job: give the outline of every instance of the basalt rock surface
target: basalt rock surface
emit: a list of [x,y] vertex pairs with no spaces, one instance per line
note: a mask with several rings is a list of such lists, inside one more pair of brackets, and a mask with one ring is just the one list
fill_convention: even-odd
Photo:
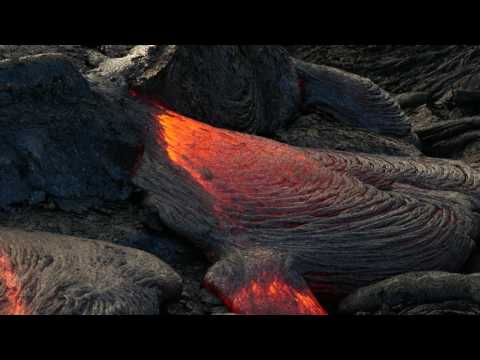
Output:
[[134,47],[125,57],[109,59],[88,74],[90,80],[110,87],[109,91],[125,95],[129,90],[153,98],[169,108],[186,116],[196,118],[217,127],[268,136],[288,126],[297,116],[299,112],[315,108],[331,115],[340,123],[365,128],[375,132],[395,136],[412,142],[416,141],[409,122],[399,106],[390,95],[368,79],[329,67],[306,63],[290,57],[285,50],[277,46],[198,46],[147,45]]
[[[477,71],[480,60],[479,46],[443,46],[427,45],[405,46],[373,45],[369,46],[351,46],[337,45],[335,46],[288,46],[291,55],[301,60],[314,63],[322,66],[326,65],[352,72],[370,79],[392,94],[407,114],[414,129],[422,142],[422,151],[429,156],[462,159],[470,163],[477,163],[479,158],[475,154],[478,147],[479,137],[478,127],[468,119],[480,116],[480,78]],[[420,125],[420,132],[416,131],[416,125]]]
[[339,307],[339,313],[344,314],[411,315],[480,315],[480,274],[465,275],[442,272],[419,272],[399,275],[358,290],[350,295],[342,301]]
[[126,93],[129,88],[161,101],[170,108],[180,113],[200,119],[205,122],[218,126],[251,133],[269,134],[288,123],[295,114],[299,103],[300,90],[298,86],[296,72],[287,52],[280,47],[270,46],[204,46],[147,45],[134,47],[125,57],[107,60],[90,73],[90,80],[105,83],[108,78],[115,86],[115,91],[122,91]]
[[39,232],[29,233],[18,230],[4,228],[0,230],[0,314],[21,315],[68,315],[159,314],[164,301],[179,297],[181,290],[181,279],[170,267],[154,256],[141,251],[101,242]]
[[128,99],[118,100],[107,97],[93,90],[81,74],[63,54],[45,54],[0,61],[0,135],[3,140],[0,145],[0,187],[9,191],[0,191],[0,207],[20,203],[36,204],[50,198],[65,210],[81,211],[106,201],[124,200],[130,196],[132,188],[129,182],[130,172],[136,158],[136,148],[140,142],[141,121],[150,115],[137,104]]
[[318,111],[300,116],[289,127],[280,130],[276,132],[274,138],[279,141],[287,144],[302,147],[329,150],[339,150],[343,151],[367,153],[401,156],[421,156],[423,155],[419,149],[411,143],[395,137],[374,133],[366,129],[345,125],[332,118],[328,115]]
[[458,158],[463,158],[472,163],[477,162],[476,158],[472,157],[474,152],[471,147],[478,146],[478,141],[480,138],[480,116],[474,116],[451,120],[442,122],[429,127],[417,130],[417,134],[421,137],[426,152],[432,156],[441,157],[450,157],[454,156]]
[[102,62],[106,60],[106,56],[96,49],[87,47],[80,45],[0,45],[0,61],[5,60],[14,60],[29,56],[52,53],[61,54],[65,57],[81,72],[86,72],[98,66]]
[[410,46],[382,45],[362,45],[348,46],[344,45],[318,46],[288,46],[292,55],[302,60],[317,64],[330,66],[354,73],[371,79],[388,91],[397,94],[409,92],[427,92],[435,102],[449,92],[461,90],[472,92],[478,91],[479,82],[478,67],[480,63],[480,46],[452,45],[414,45]]
[[293,59],[301,83],[304,107],[320,107],[322,111],[328,113],[340,122],[367,129],[374,132],[402,137],[411,137],[411,126],[407,118],[396,101],[385,91],[369,79],[334,68],[322,65],[317,65]]
[[129,52],[135,45],[98,45],[94,47],[96,49],[103,54],[111,58],[118,58],[126,56]]

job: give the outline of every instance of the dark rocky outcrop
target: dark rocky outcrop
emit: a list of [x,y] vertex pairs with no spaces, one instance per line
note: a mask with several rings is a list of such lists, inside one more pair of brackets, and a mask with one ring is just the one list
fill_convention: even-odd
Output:
[[303,106],[307,108],[316,107],[329,114],[342,123],[367,129],[377,133],[402,137],[411,137],[411,125],[399,106],[389,94],[369,79],[331,67],[313,64],[293,59],[299,77],[302,83]]
[[50,198],[63,209],[80,211],[89,207],[99,205],[104,201],[114,201],[128,198],[132,190],[128,180],[135,160],[137,147],[140,143],[141,121],[150,118],[147,111],[129,99],[113,99],[93,90],[81,74],[64,55],[57,54],[44,54],[0,62],[0,136],[4,139],[0,145],[0,187],[9,190],[0,192],[0,206],[22,203],[34,204]]
[[393,94],[399,94],[409,92],[427,92],[434,101],[440,100],[444,95],[453,90],[479,91],[479,81],[478,68],[480,64],[480,47],[464,45],[413,45],[409,46],[397,45],[349,45],[313,46],[289,46],[290,54],[305,61],[334,67],[367,77]]
[[104,83],[107,78],[126,94],[127,89],[134,89],[144,95],[150,96],[178,112],[216,126],[247,132],[261,134],[269,134],[288,123],[296,113],[299,102],[300,91],[297,82],[297,75],[286,51],[279,47],[257,46],[204,46],[147,45],[134,47],[127,56],[106,61],[89,75],[92,80]]
[[335,45],[331,46],[288,46],[291,55],[301,60],[321,65],[326,65],[352,72],[370,79],[392,94],[406,112],[414,130],[421,139],[423,152],[430,156],[462,159],[470,163],[477,163],[479,158],[475,154],[478,147],[479,133],[474,122],[462,120],[480,116],[480,76],[478,72],[480,61],[480,48],[476,46],[454,45],[416,45],[412,46],[374,45],[354,46]]

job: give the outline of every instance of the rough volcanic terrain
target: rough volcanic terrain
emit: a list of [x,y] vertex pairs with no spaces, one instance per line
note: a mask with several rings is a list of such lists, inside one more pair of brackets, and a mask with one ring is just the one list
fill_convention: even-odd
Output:
[[20,229],[31,232],[42,231],[110,242],[116,244],[143,250],[158,256],[174,268],[183,280],[184,286],[181,298],[177,301],[166,305],[164,311],[169,314],[190,314],[195,315],[228,313],[228,311],[220,301],[206,290],[201,289],[201,284],[208,267],[208,263],[200,252],[183,239],[170,232],[161,225],[156,218],[152,218],[147,210],[134,202],[113,203],[108,207],[80,214],[71,213],[59,210],[55,205],[47,201],[35,207],[14,207],[0,212],[0,226]]
[[[141,146],[143,123],[150,115],[148,109],[126,93],[140,94],[151,101],[151,94],[162,94],[159,99],[178,112],[218,127],[253,134],[311,151],[323,150],[369,154],[357,159],[338,157],[350,165],[368,168],[380,156],[396,156],[402,174],[378,174],[360,179],[381,190],[405,192],[435,205],[448,203],[463,218],[449,222],[451,226],[468,223],[468,231],[454,233],[460,255],[452,260],[456,272],[430,271],[398,275],[356,290],[338,305],[324,304],[330,314],[480,314],[480,282],[477,274],[480,270],[480,253],[474,242],[479,205],[477,172],[480,168],[480,48],[476,46],[298,45],[264,47],[246,46],[201,46],[67,45],[0,45],[0,125],[0,135],[7,139],[0,147],[0,226],[35,233],[39,231],[107,242],[153,254],[172,267],[183,280],[181,296],[162,305],[161,313],[189,315],[226,314],[231,313],[219,298],[201,286],[212,264],[202,251],[177,230],[161,221],[146,192],[129,179],[145,149]],[[403,159],[410,157],[422,160],[426,156],[463,162],[468,168],[457,167],[466,180],[453,179],[475,199],[470,202],[458,195],[436,195],[443,183],[428,180],[429,169],[425,170],[422,188],[433,191],[429,194],[409,187],[409,175],[419,175]],[[332,67],[362,76],[350,78],[353,96],[342,103],[337,96],[316,98],[329,92],[317,85],[317,69],[310,64]],[[322,81],[342,95],[342,74],[332,70]],[[406,181],[407,185],[387,180],[395,175]],[[384,121],[376,124],[378,112],[382,113]],[[206,179],[218,175],[206,171],[203,175]],[[37,81],[30,81],[36,70],[40,74]],[[453,185],[445,190],[463,192]],[[12,78],[10,74],[23,74],[24,78]],[[323,158],[326,167],[333,165]],[[154,201],[167,201],[159,196]],[[379,168],[389,169],[383,162]]]

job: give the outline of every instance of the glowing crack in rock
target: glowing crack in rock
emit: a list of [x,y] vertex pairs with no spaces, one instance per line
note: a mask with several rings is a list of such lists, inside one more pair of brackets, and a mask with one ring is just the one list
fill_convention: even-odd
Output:
[[7,302],[7,306],[3,309],[4,315],[28,315],[29,313],[26,307],[23,302],[21,295],[21,287],[18,279],[12,267],[11,263],[9,259],[4,253],[0,252],[0,282],[3,286],[5,290],[4,296]]

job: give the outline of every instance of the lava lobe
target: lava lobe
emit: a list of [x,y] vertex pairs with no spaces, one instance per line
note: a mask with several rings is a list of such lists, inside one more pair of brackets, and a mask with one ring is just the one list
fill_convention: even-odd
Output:
[[[429,270],[457,271],[466,261],[474,245],[473,239],[478,233],[478,223],[474,212],[480,192],[480,174],[465,164],[454,161],[419,158],[410,159],[298,148],[260,137],[213,127],[157,106],[157,111],[146,137],[145,153],[133,182],[147,191],[161,218],[168,226],[190,239],[217,261],[205,278],[206,286],[216,292],[230,308],[239,313],[305,313],[311,304],[315,304],[313,314],[325,312],[311,295],[310,289],[320,298],[340,298],[358,288],[403,272]],[[285,306],[284,298],[289,298],[290,303]],[[228,260],[233,255],[239,259],[233,261]]]

